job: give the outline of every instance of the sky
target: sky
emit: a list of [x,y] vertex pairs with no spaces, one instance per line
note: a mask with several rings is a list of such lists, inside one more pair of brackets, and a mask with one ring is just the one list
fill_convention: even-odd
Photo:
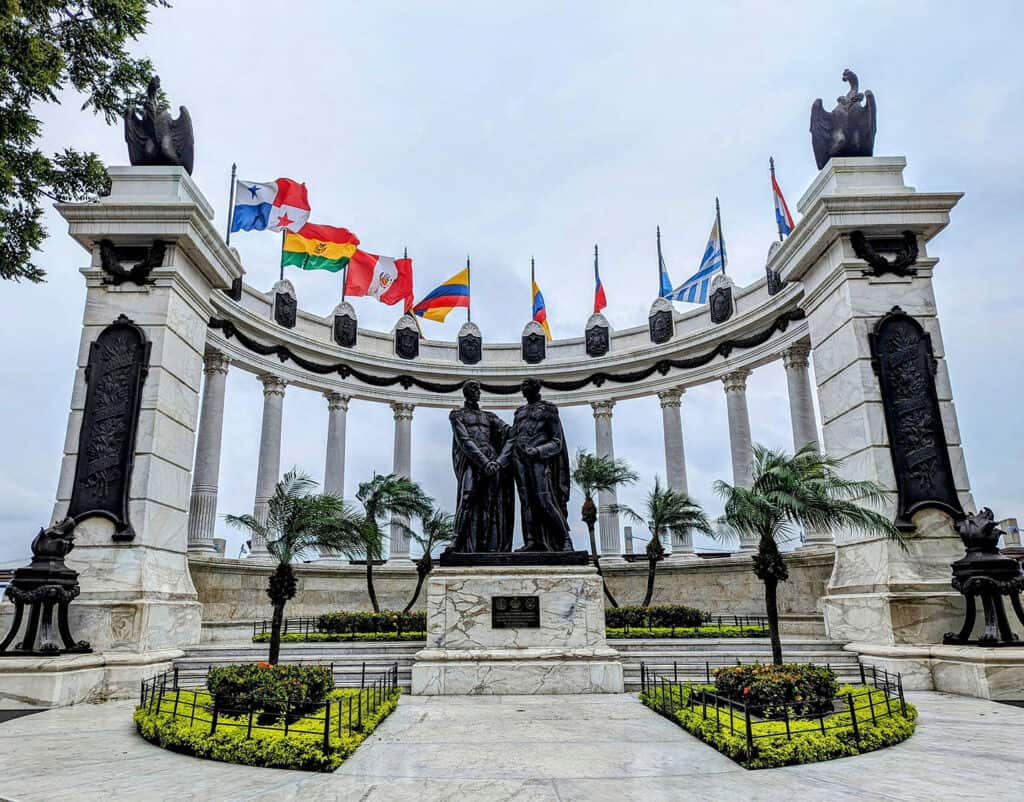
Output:
[[[731,276],[742,286],[760,279],[775,231],[768,172],[771,155],[791,210],[816,173],[808,132],[809,106],[820,96],[828,109],[845,90],[839,75],[850,66],[879,104],[875,155],[907,157],[906,181],[921,191],[964,191],[948,228],[928,248],[936,258],[935,291],[974,499],[1003,518],[1023,514],[1022,481],[1021,245],[1024,83],[1013,43],[1024,30],[1022,6],[1014,2],[785,3],[563,2],[476,3],[314,2],[273,3],[179,0],[152,13],[149,31],[131,50],[152,59],[173,107],[188,106],[196,134],[195,180],[215,209],[218,229],[225,224],[232,162],[244,180],[267,181],[284,175],[308,184],[314,221],[350,228],[370,252],[414,257],[417,293],[426,293],[473,257],[473,315],[487,342],[516,341],[529,317],[529,263],[534,255],[554,337],[581,336],[592,302],[592,251],[598,242],[610,321],[616,329],[642,325],[657,290],[654,227],[660,224],[669,273],[677,284],[697,269],[719,196]],[[37,260],[49,273],[46,284],[0,284],[7,390],[0,397],[0,562],[27,560],[30,540],[52,513],[86,291],[78,270],[89,260],[52,209],[45,220],[51,234]],[[229,373],[218,513],[252,510],[262,399],[258,379],[238,370]],[[711,483],[731,476],[724,392],[717,382],[692,389],[683,398],[683,421],[690,493],[713,515],[721,511]],[[642,478],[619,499],[636,508],[665,464],[657,398],[620,402],[614,416],[616,455],[628,459]],[[96,152],[109,166],[128,163],[121,130],[80,109],[82,98],[65,92],[60,105],[39,106],[47,153],[67,147]],[[393,421],[388,407],[354,400],[348,415],[347,495],[374,472],[391,472]],[[328,414],[323,397],[293,387],[285,399],[282,467],[299,466],[322,479]],[[455,502],[446,411],[418,409],[413,424],[413,476],[448,510]],[[768,446],[793,447],[782,362],[756,370],[747,385],[753,437]],[[234,235],[251,285],[268,291],[278,274],[279,238],[269,232]],[[339,300],[340,278],[330,274],[293,272],[300,307],[325,316]],[[594,427],[588,406],[562,410],[570,448],[593,447]],[[399,312],[370,299],[354,299],[362,327],[391,329]],[[456,311],[444,325],[424,321],[428,337],[453,340],[463,317]],[[586,545],[575,492],[570,509],[576,543]],[[217,522],[234,555],[242,538]]]

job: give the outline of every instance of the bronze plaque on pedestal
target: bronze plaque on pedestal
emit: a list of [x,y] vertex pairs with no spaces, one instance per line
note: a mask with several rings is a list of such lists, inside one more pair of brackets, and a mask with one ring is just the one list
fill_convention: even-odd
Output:
[[539,596],[492,596],[492,629],[519,628],[540,628],[539,605]]

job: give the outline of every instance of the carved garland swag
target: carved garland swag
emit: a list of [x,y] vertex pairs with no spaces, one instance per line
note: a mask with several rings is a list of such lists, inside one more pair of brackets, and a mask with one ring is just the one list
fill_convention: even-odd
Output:
[[[664,376],[672,369],[696,369],[709,363],[717,356],[728,357],[733,350],[756,347],[766,342],[777,332],[784,332],[790,323],[804,319],[805,311],[798,308],[780,315],[764,331],[744,337],[723,341],[706,353],[698,356],[679,359],[661,359],[642,369],[621,373],[596,372],[581,379],[563,381],[540,379],[542,387],[554,391],[575,391],[590,385],[600,387],[606,382],[626,384],[642,381],[657,373]],[[235,338],[247,349],[262,356],[276,355],[282,362],[290,360],[303,369],[319,375],[336,373],[344,379],[353,378],[371,386],[381,388],[399,385],[406,389],[414,387],[433,393],[448,394],[460,391],[466,380],[448,383],[431,382],[406,374],[386,376],[369,373],[341,362],[324,364],[309,360],[295,353],[286,345],[261,343],[240,331],[231,320],[211,318],[209,327],[221,331],[227,339]],[[494,395],[513,395],[520,391],[520,384],[492,384],[481,382],[481,390]]]

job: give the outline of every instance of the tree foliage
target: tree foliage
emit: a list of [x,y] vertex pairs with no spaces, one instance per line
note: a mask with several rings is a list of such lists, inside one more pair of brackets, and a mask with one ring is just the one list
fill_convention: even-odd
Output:
[[47,235],[42,223],[44,198],[62,201],[81,201],[93,199],[108,189],[106,170],[96,154],[79,152],[69,148],[48,156],[36,146],[43,129],[35,110],[42,104],[60,102],[60,92],[71,89],[85,96],[83,106],[112,123],[141,100],[154,68],[148,60],[129,57],[126,45],[144,34],[152,7],[167,5],[163,0],[83,0],[61,3],[54,0],[0,0],[0,241],[0,278],[41,282],[46,272],[32,260]]

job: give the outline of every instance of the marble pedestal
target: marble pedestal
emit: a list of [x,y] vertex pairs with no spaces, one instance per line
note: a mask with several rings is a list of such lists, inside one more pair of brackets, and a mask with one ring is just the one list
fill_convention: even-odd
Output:
[[[602,581],[592,566],[525,566],[521,567],[445,567],[434,570],[427,579],[427,646],[416,655],[412,673],[412,694],[421,695],[622,693],[623,671],[618,652],[606,644]],[[503,629],[492,627],[493,598],[498,597],[535,597],[539,606],[539,626]]]

